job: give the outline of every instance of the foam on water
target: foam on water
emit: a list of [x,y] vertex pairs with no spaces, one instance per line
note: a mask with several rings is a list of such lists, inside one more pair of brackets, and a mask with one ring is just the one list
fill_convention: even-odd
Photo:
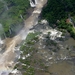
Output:
[[[35,8],[34,11],[38,11],[34,13],[32,13],[32,15],[25,21],[25,28],[22,29],[21,31],[19,32],[19,34],[12,38],[11,41],[6,43],[7,44],[6,51],[2,55],[0,59],[0,75],[3,73],[3,75],[8,75],[12,70],[11,68],[9,68],[9,66],[12,66],[12,67],[14,66],[11,61],[13,61],[15,63],[14,61],[16,57],[16,55],[15,55],[15,50],[14,50],[16,45],[19,44],[23,39],[26,39],[27,34],[29,33],[31,27],[32,28],[34,24],[35,25],[38,22],[38,16],[39,16],[39,14],[41,13],[42,8],[46,1],[48,0],[44,0],[43,2],[42,0],[37,0],[35,2],[36,3],[36,6]],[[31,7],[34,7],[35,6],[35,4],[32,2],[32,0],[29,0],[30,2]],[[0,41],[2,45],[3,43],[2,40]],[[26,57],[28,57],[29,56],[29,54]],[[37,3],[38,1],[39,3]],[[40,12],[38,10],[40,10]],[[11,65],[10,65],[11,62]],[[39,7],[38,6],[39,6]],[[39,12],[39,13],[38,12]],[[36,21],[35,21],[36,20]]]

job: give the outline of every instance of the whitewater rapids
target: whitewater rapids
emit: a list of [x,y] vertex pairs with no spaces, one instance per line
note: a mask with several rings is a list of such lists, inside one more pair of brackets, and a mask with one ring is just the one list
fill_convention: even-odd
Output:
[[[11,39],[9,42],[6,42],[6,51],[4,53],[0,55],[0,75],[1,75],[2,72],[4,72],[4,71],[7,72],[8,75],[8,72],[10,72],[13,69],[15,63],[14,63],[14,59],[15,59],[15,46],[18,44],[24,39],[26,38],[27,35],[27,36],[30,30],[28,30],[38,23],[38,17],[41,12],[43,6],[46,4],[47,0],[36,0],[38,2],[36,4],[33,12],[32,12],[32,15],[27,20],[25,20],[25,25],[24,28],[20,31],[20,33]],[[9,66],[11,66],[11,68]],[[7,71],[9,71],[7,72]]]

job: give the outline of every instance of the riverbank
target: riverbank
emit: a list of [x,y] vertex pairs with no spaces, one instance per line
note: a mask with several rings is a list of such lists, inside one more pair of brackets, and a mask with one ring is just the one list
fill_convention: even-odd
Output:
[[74,68],[75,70],[75,63],[74,61],[75,57],[75,53],[74,55],[75,51],[74,52],[75,44],[75,40],[71,38],[69,32],[68,34],[67,30],[63,36],[63,32],[60,32],[60,31],[49,26],[48,22],[45,20],[41,20],[41,22],[40,22],[36,25],[34,26],[32,30],[34,30],[34,32],[29,33],[26,38],[20,46],[21,46],[20,49],[21,53],[18,61],[15,67],[15,69],[19,69],[17,70],[21,71],[22,75],[27,75],[29,74],[36,75],[40,74],[38,75],[53,75],[51,74],[55,75],[53,74],[58,75],[70,75],[68,74],[73,75],[75,74]]

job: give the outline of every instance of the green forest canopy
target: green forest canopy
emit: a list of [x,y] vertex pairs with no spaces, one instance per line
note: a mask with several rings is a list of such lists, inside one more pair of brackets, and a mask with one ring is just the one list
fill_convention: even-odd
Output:
[[[5,33],[8,34],[9,34],[9,27],[14,25],[18,25],[19,23],[23,22],[23,18],[22,20],[21,15],[25,20],[26,16],[26,10],[28,9],[29,5],[29,0],[2,0],[4,1],[0,1],[0,23],[3,25]],[[8,11],[7,9],[8,7]]]
[[57,21],[58,20],[60,20],[68,17],[69,13],[72,17],[75,13],[75,0],[48,0],[47,6],[43,8],[42,15],[42,17],[47,19],[50,23],[53,23]]
[[[75,26],[74,28],[75,22],[75,0],[48,0],[46,7],[43,8],[42,14],[42,18],[45,18],[50,24],[56,24],[56,26],[60,29],[66,29],[69,33],[70,31],[71,36],[75,39]],[[66,23],[66,19],[70,17],[71,19],[72,17],[72,22],[73,20],[74,25],[68,24]],[[59,20],[59,23],[57,23],[57,20]],[[53,26],[54,25],[52,25],[52,26]]]

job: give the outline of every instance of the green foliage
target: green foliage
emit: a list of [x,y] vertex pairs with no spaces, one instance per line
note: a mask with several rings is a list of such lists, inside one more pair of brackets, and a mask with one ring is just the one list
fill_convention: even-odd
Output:
[[[21,57],[19,60],[20,64],[16,64],[15,68],[20,69],[18,70],[24,71],[23,74],[24,75],[34,75],[34,69],[31,65],[31,57],[34,55],[32,53],[37,50],[35,49],[34,44],[38,41],[38,37],[36,36],[40,33],[38,32],[36,33],[29,33],[27,37],[26,36],[26,41],[24,43],[20,48],[20,50],[24,53],[21,53]],[[28,54],[32,55],[24,59],[21,58],[23,57],[24,57]],[[26,65],[21,65],[24,64]],[[34,41],[36,42],[33,42]]]
[[[41,33],[40,32],[36,32],[36,33],[29,33],[26,39],[26,42],[30,42],[31,40],[37,40],[39,38],[36,36]],[[30,40],[30,41],[29,40]]]
[[3,4],[0,0],[0,14],[3,12],[4,8]]
[[7,3],[10,10],[9,11],[9,15],[14,19],[20,18],[20,14],[24,16],[25,18],[26,10],[27,10],[29,5],[29,1],[27,0],[14,0],[8,1],[10,0],[5,0]]
[[30,67],[30,69],[29,67],[23,75],[34,75],[34,68]]
[[[73,15],[74,17],[71,18],[73,22],[74,23],[75,23],[75,19],[74,13],[75,15],[75,0],[48,0],[47,6],[43,8],[42,14],[42,18],[43,18],[47,19],[50,24],[54,24],[54,22],[57,26],[57,27],[61,29],[65,29],[69,32],[70,32],[71,35],[74,39],[75,37],[75,28],[70,24],[66,24],[65,20],[69,17],[70,17],[71,15],[72,17]],[[60,22],[56,24],[57,20],[61,21]]]
[[[13,25],[17,26],[15,25],[22,24],[23,23],[23,19],[27,18],[26,17],[26,12],[29,6],[29,0],[3,0],[5,1],[0,1],[0,23],[3,25],[4,29],[5,32],[7,36],[11,35],[9,33],[9,28],[13,26]],[[8,7],[8,10],[5,8]]]
[[58,20],[60,20],[68,17],[69,13],[70,15],[74,15],[75,11],[75,1],[73,0],[48,0],[47,6],[43,8],[42,15],[43,18],[47,19],[50,23],[54,23]]
[[63,20],[61,20],[58,24],[57,22],[57,27],[60,29],[66,29],[75,40],[75,29],[72,24],[68,23],[67,23]]

